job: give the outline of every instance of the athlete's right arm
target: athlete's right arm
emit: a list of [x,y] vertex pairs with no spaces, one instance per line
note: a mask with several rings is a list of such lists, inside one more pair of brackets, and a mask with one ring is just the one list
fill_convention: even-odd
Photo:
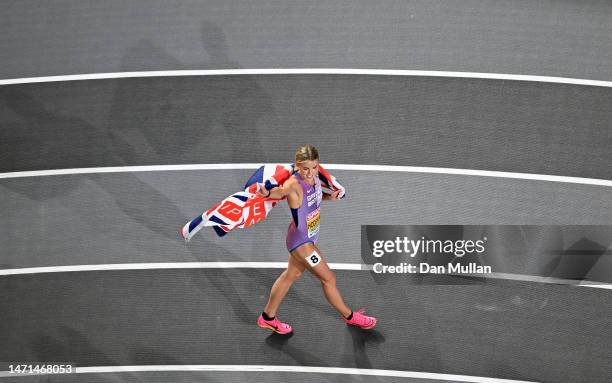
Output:
[[278,199],[284,198],[296,193],[296,186],[297,184],[293,178],[290,178],[282,185],[276,187],[271,190],[269,196],[267,190],[264,185],[258,192],[258,194],[269,198]]

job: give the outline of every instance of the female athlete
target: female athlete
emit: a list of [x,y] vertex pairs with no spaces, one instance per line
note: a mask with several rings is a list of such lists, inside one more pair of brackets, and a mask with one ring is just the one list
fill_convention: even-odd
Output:
[[265,309],[259,317],[257,323],[260,327],[270,329],[279,334],[288,334],[293,331],[291,326],[277,319],[276,314],[279,306],[292,284],[302,275],[303,271],[307,269],[320,280],[325,295],[330,304],[338,311],[345,323],[365,329],[372,329],[376,324],[376,318],[364,315],[362,310],[354,312],[345,304],[336,284],[336,276],[330,268],[316,245],[319,230],[320,218],[320,204],[323,199],[337,200],[339,191],[329,195],[323,195],[318,174],[319,157],[317,149],[311,145],[305,145],[298,149],[295,156],[295,164],[298,171],[293,175],[281,186],[268,190],[263,186],[257,193],[265,197],[278,198],[286,197],[292,214],[292,221],[289,225],[286,240],[287,249],[290,253],[287,268],[277,279],[272,287],[269,299]]

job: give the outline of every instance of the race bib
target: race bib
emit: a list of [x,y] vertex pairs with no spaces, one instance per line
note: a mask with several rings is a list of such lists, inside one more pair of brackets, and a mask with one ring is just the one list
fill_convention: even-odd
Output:
[[319,230],[320,222],[320,209],[318,208],[306,216],[307,222],[308,236],[309,238],[314,236],[318,234]]
[[311,255],[309,255],[306,259],[309,265],[313,267],[317,266],[321,261],[321,256],[315,251],[313,251]]

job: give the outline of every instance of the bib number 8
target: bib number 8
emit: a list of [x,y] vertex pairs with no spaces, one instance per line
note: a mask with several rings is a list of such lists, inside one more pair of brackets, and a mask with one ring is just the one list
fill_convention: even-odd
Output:
[[310,266],[314,267],[319,264],[321,259],[319,254],[315,251],[313,251],[313,253],[305,259],[307,260],[307,261]]

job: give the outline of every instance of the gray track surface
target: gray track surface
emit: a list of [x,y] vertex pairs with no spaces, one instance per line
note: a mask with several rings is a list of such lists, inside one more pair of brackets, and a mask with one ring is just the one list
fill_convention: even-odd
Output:
[[[246,170],[154,172],[37,177],[0,180],[0,206],[4,219],[0,220],[1,268],[9,268],[87,264],[145,262],[258,261],[285,262],[287,257],[284,241],[290,215],[285,203],[281,203],[264,222],[220,238],[210,229],[204,229],[186,246],[178,233],[179,227],[223,198],[239,190],[252,171]],[[608,187],[476,177],[399,173],[370,174],[351,171],[333,172],[347,189],[347,198],[337,202],[325,202],[322,211],[322,230],[318,244],[329,262],[374,263],[361,258],[360,224],[564,224],[609,224],[612,220],[612,197]],[[568,257],[552,272],[549,265],[557,261],[558,248],[550,249],[548,243],[562,244],[567,249],[584,238],[551,227],[539,238],[523,243],[507,244],[519,229],[510,227],[489,232],[490,243],[501,251],[503,262],[495,271],[611,282],[612,259],[606,250],[610,245],[609,228],[589,229],[589,240],[594,241],[592,249],[601,249],[599,256]],[[582,276],[570,275],[562,270],[568,268],[582,271]]]
[[610,80],[612,75],[612,4],[605,0],[545,0],[528,2],[519,0],[497,1],[493,0],[343,1],[312,2],[284,1],[227,1],[223,0],[167,2],[162,0],[110,1],[77,0],[48,2],[14,0],[3,2],[0,18],[0,78],[9,78],[83,73],[154,70],[248,68],[293,68],[316,67],[435,70],[527,74]]
[[555,383],[572,382],[607,382],[612,371],[608,362],[612,356],[612,297],[607,291],[570,287],[511,282],[489,282],[485,285],[463,286],[407,286],[400,275],[381,282],[361,271],[337,271],[338,284],[348,304],[356,308],[363,305],[379,317],[379,326],[370,333],[347,327],[325,300],[316,279],[306,274],[290,291],[279,312],[280,318],[292,323],[296,334],[288,340],[255,327],[255,320],[266,303],[268,290],[281,270],[233,269],[229,270],[176,270],[68,273],[1,277],[0,282],[0,307],[11,307],[0,314],[1,360],[39,361],[56,360],[72,362],[79,366],[181,364],[234,364],[297,365],[420,371],[494,377]]
[[306,381],[310,383],[345,383],[350,382],[373,383],[461,383],[454,380],[420,379],[391,377],[325,374],[296,372],[287,373],[271,372],[145,372],[126,372],[124,373],[82,374],[73,374],[57,376],[48,376],[4,378],[2,383],[32,383],[36,382],[53,383],[79,383],[83,382],[92,383],[111,383],[116,382],[139,383],[143,382],[152,383],[238,383],[251,383],[255,382],[268,383],[301,383]]
[[3,86],[0,90],[0,171],[11,171],[82,167],[199,163],[290,162],[297,145],[309,142],[319,147],[323,163],[430,166],[547,174],[612,179],[612,88],[491,80],[330,75],[232,76],[128,79]]
[[[367,333],[346,328],[326,303],[314,278],[306,276],[293,287],[281,309],[281,317],[295,325],[296,335],[289,339],[272,336],[253,325],[279,270],[233,269],[229,270],[169,270],[44,274],[0,277],[0,317],[0,360],[39,361],[66,360],[81,366],[151,364],[273,364],[377,368],[488,376],[549,382],[607,382],[610,377],[612,296],[604,290],[507,281],[476,281],[470,286],[409,286],[401,276],[376,276],[364,271],[338,271],[338,282],[349,305],[364,305],[381,320],[377,330]],[[79,82],[0,87],[0,172],[79,167],[241,162],[288,162],[297,144],[312,142],[321,149],[323,162],[470,168],[612,179],[611,91],[605,88],[501,81],[357,76],[241,76],[213,78],[168,78]],[[191,69],[323,67],[469,71],[559,76],[605,80],[612,79],[612,7],[608,1],[416,1],[375,3],[363,1],[319,4],[276,2],[128,2],[58,1],[47,4],[28,1],[4,2],[0,14],[0,78],[100,72]],[[178,227],[222,197],[239,189],[251,171],[219,171],[82,175],[0,180],[0,268],[76,264],[203,261],[285,261],[284,236],[289,214],[280,206],[266,222],[220,240],[208,229],[186,246],[178,237]],[[610,188],[490,178],[335,171],[350,193],[341,203],[326,203],[320,244],[329,262],[360,262],[358,237],[360,224],[611,224]],[[237,373],[179,374],[147,373],[28,378],[19,381],[245,381],[294,381],[307,375]],[[353,381],[356,377],[308,375],[310,381]],[[584,278],[598,280],[597,270],[611,268],[604,256]],[[359,377],[360,382],[408,382],[412,380]]]

